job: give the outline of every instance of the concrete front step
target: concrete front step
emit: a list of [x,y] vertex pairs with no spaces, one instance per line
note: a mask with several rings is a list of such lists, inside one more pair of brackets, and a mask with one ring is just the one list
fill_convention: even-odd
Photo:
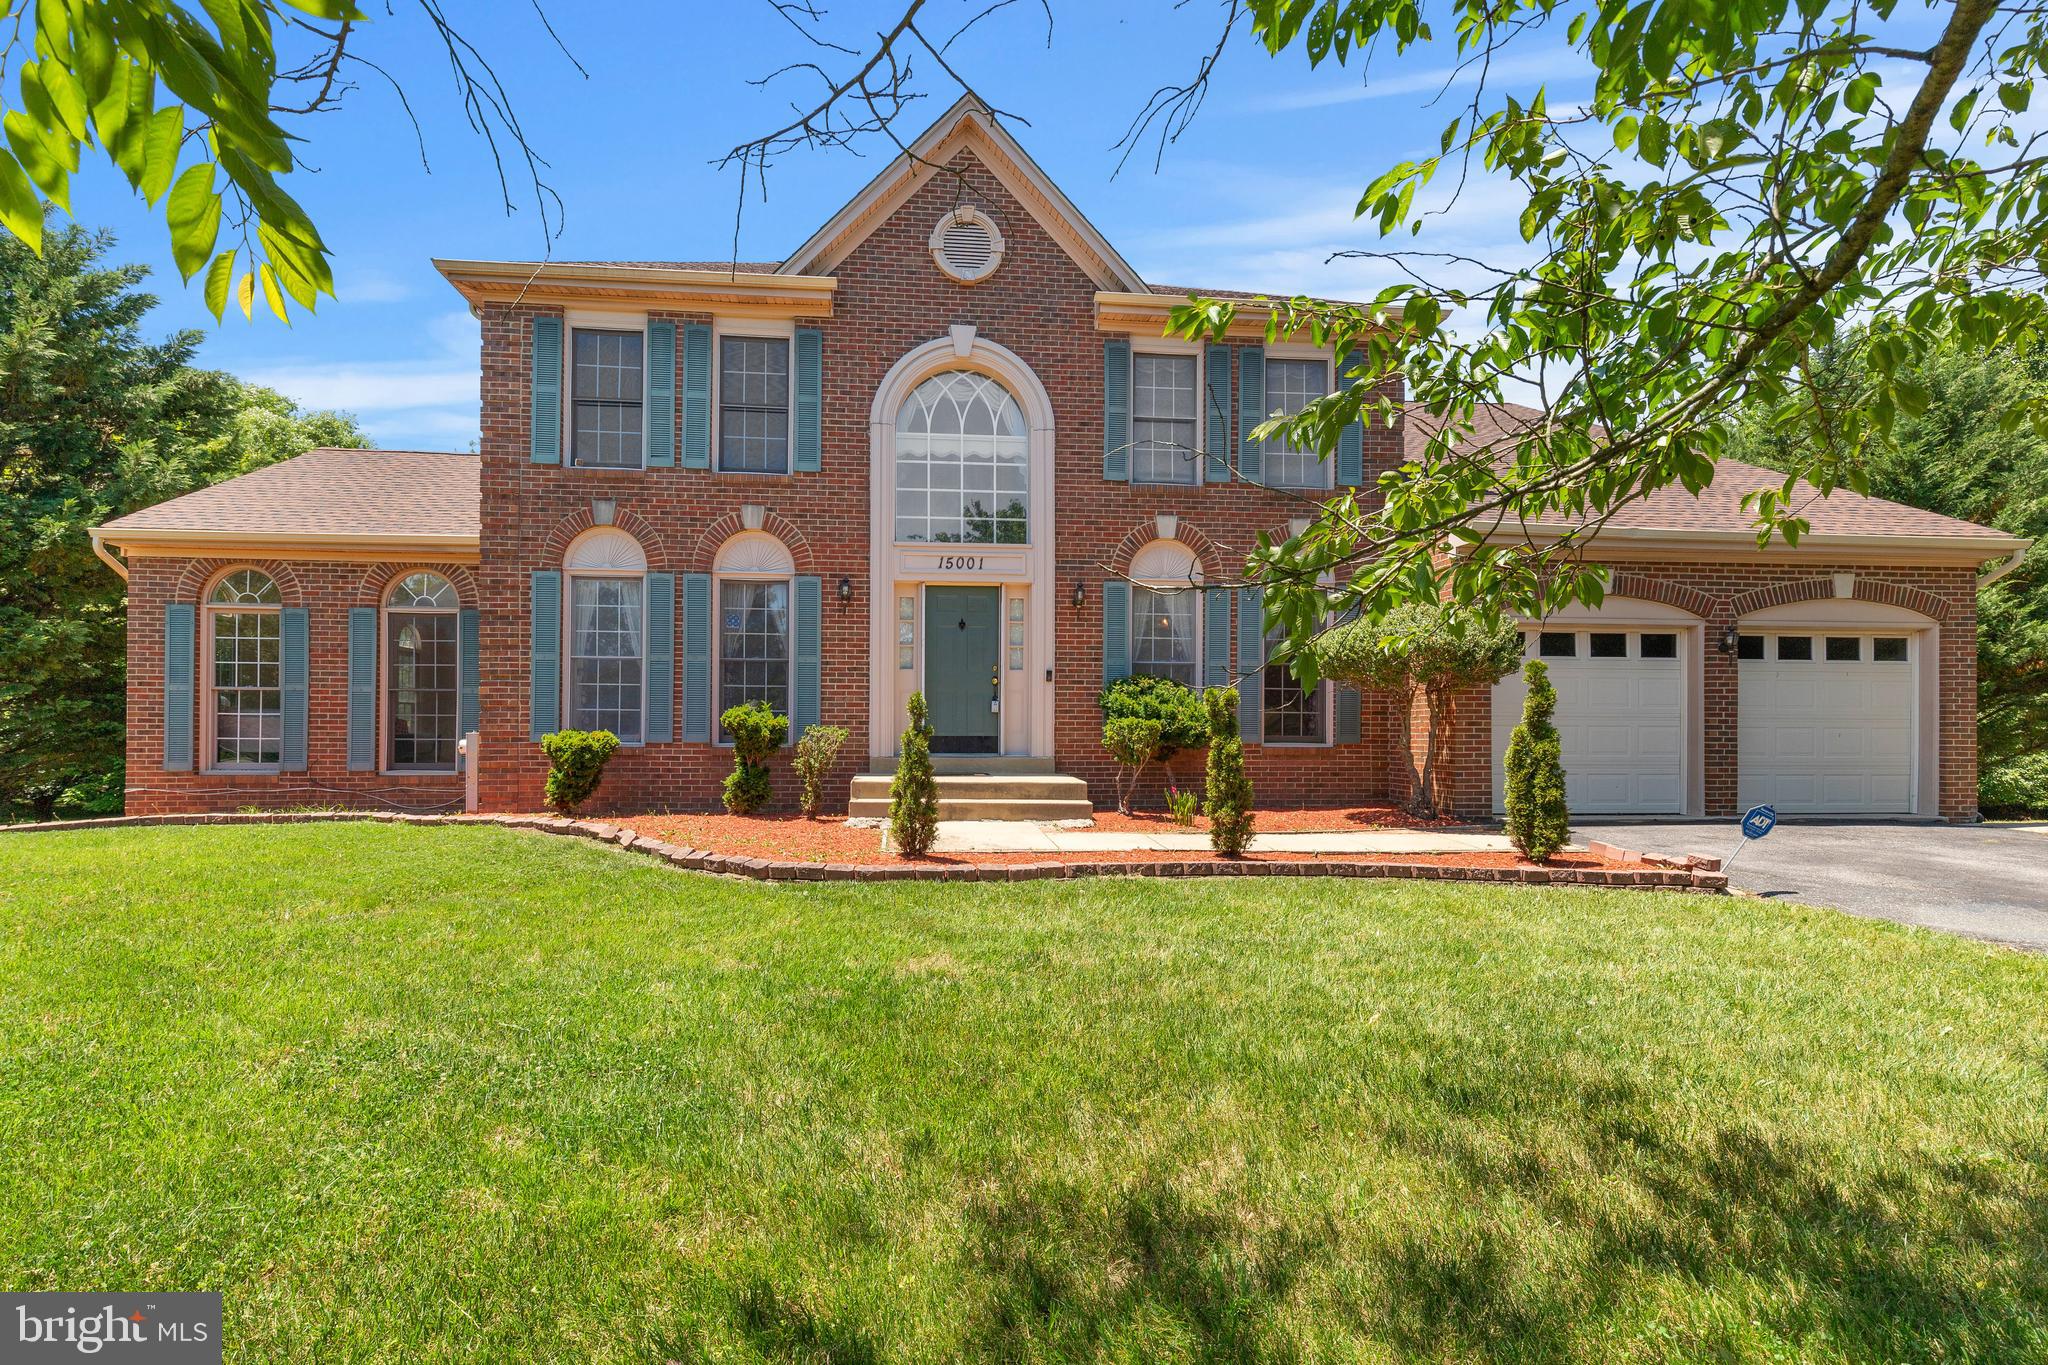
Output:
[[[932,756],[934,772],[940,775],[1002,775],[1011,774],[1054,775],[1056,771],[1053,760],[1047,757],[936,755]],[[892,778],[896,759],[887,757],[871,758],[868,774]]]
[[[940,820],[1011,820],[1034,821],[1087,820],[1094,814],[1085,781],[1057,774],[1002,772],[936,775]],[[891,776],[872,774],[853,777],[849,795],[848,815],[855,818],[887,818]]]

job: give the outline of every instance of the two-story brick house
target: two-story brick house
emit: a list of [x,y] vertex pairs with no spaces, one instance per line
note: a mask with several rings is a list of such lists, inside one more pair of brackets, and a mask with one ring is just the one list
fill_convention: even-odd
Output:
[[[1351,431],[1332,462],[1246,435],[1262,419],[1344,383],[1326,350],[1266,340],[1256,311],[1220,345],[1161,339],[1168,309],[1191,291],[1144,281],[1005,132],[964,101],[782,262],[437,263],[482,322],[481,455],[321,451],[111,522],[95,535],[123,553],[130,591],[128,808],[134,813],[334,802],[430,807],[460,800],[455,738],[477,730],[483,807],[533,809],[541,802],[540,736],[561,727],[614,729],[626,743],[605,776],[603,800],[620,808],[708,808],[731,761],[717,716],[743,699],[852,732],[834,792],[857,772],[887,769],[913,689],[931,699],[936,747],[955,771],[1042,771],[1105,780],[1097,694],[1105,680],[1136,671],[1241,687],[1250,772],[1270,801],[1339,804],[1396,793],[1403,778],[1385,703],[1264,667],[1256,593],[1189,590],[1235,583],[1258,532],[1282,533],[1335,486],[1365,486],[1400,461],[1409,425]],[[1555,665],[1575,810],[1720,815],[1758,798],[1791,810],[1973,815],[1975,580],[2022,544],[1988,529],[1845,493],[1815,504],[1802,545],[1757,551],[1739,495],[1774,476],[1730,466],[1702,498],[1668,492],[1633,509],[1595,547],[1617,572],[1607,607],[1531,626],[1531,647]],[[1498,755],[1520,704],[1514,680],[1460,705],[1443,782],[1458,810],[1495,809]]]

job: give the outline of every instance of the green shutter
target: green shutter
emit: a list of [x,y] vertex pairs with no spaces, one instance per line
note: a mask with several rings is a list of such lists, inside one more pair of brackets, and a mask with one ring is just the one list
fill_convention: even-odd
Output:
[[281,724],[280,767],[282,771],[299,772],[307,769],[307,740],[309,661],[308,616],[305,607],[285,607],[280,612],[280,682]]
[[[1340,433],[1336,451],[1336,484],[1341,487],[1359,487],[1363,482],[1363,422],[1357,421],[1346,425]],[[1354,352],[1335,362],[1339,391],[1347,390],[1356,384],[1356,374],[1352,367],[1356,358]]]
[[790,731],[791,740],[799,739],[807,729],[821,722],[821,646],[822,582],[817,576],[798,576],[795,580],[795,680]]
[[1129,623],[1131,602],[1129,582],[1111,579],[1103,585],[1103,680],[1106,685],[1130,674]]
[[347,657],[347,764],[350,771],[373,771],[376,766],[376,728],[378,612],[374,607],[350,608],[348,620]]
[[563,321],[560,317],[540,316],[531,319],[529,325],[531,365],[530,392],[530,460],[537,464],[559,464],[562,423]]
[[800,328],[795,331],[794,360],[795,375],[794,448],[793,467],[796,472],[818,472],[821,466],[822,342],[822,334],[817,328]]
[[461,734],[465,736],[480,729],[480,612],[476,609],[462,609],[458,614],[458,662],[459,696],[458,728]]
[[645,464],[649,467],[668,467],[674,464],[676,431],[675,410],[675,323],[666,319],[649,322],[646,330],[645,353],[647,376],[645,430]]
[[1238,659],[1240,704],[1238,715],[1240,736],[1245,742],[1256,743],[1262,738],[1262,672],[1265,656],[1262,591],[1258,586],[1248,586],[1239,590]]
[[694,323],[684,326],[683,397],[683,439],[682,466],[690,468],[710,468],[710,456],[712,335],[710,325]]
[[1203,592],[1204,626],[1204,686],[1209,687],[1228,687],[1230,683],[1231,640],[1230,635],[1230,590],[1216,587]]
[[562,574],[551,571],[535,571],[530,578],[529,631],[530,650],[529,705],[529,737],[536,741],[560,728],[561,676]]
[[683,598],[684,602],[683,737],[685,741],[708,742],[711,738],[711,577],[707,574],[689,574],[684,576]]
[[1258,444],[1251,438],[1251,432],[1265,419],[1264,354],[1262,347],[1251,346],[1239,349],[1239,441],[1238,474],[1245,482],[1258,483],[1262,481],[1262,453]]
[[645,637],[646,661],[646,740],[652,743],[672,742],[674,737],[674,659],[675,579],[672,573],[648,573],[645,578],[647,619]]
[[1104,441],[1103,478],[1113,481],[1129,481],[1129,420],[1131,369],[1129,340],[1118,338],[1104,341]]
[[1333,730],[1335,744],[1358,744],[1361,740],[1361,695],[1358,689],[1349,685],[1333,684],[1335,688],[1333,700],[1334,714]]
[[165,607],[164,622],[163,691],[163,768],[168,771],[191,771],[194,761],[194,730],[195,608],[191,603],[170,603]]
[[1231,402],[1232,378],[1231,350],[1226,346],[1212,345],[1207,348],[1204,358],[1206,406],[1204,429],[1204,445],[1206,456],[1205,480],[1211,483],[1226,483],[1230,477],[1229,459],[1234,431]]

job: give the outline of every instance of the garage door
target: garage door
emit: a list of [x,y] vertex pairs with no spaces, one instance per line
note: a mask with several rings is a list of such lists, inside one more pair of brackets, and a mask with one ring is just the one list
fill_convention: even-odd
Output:
[[[1676,631],[1561,629],[1530,632],[1534,653],[1546,663],[1558,695],[1557,714],[1570,809],[1577,814],[1683,814],[1685,809],[1684,757],[1686,746],[1684,635]],[[1526,690],[1518,672],[1496,686],[1493,701],[1496,811],[1504,809],[1504,752],[1521,714]]]
[[1738,645],[1739,696],[1738,785],[1742,805],[1769,804],[1788,814],[1900,814],[1912,811],[1916,675],[1911,638],[1901,634],[1744,633]]

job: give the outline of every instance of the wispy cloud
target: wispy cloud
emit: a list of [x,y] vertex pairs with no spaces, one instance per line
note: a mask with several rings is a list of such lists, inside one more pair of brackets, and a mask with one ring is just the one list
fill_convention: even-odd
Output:
[[429,321],[420,354],[406,359],[240,368],[242,378],[281,391],[303,407],[341,410],[359,416],[366,431],[381,444],[422,445],[432,448],[464,448],[477,438],[479,425],[479,328],[467,311],[444,313]]
[[1590,68],[1566,49],[1543,52],[1521,52],[1487,60],[1474,60],[1460,64],[1413,70],[1379,64],[1382,75],[1369,71],[1353,84],[1278,92],[1248,101],[1249,108],[1268,111],[1299,111],[1383,98],[1427,94],[1476,85],[1483,76],[1490,83],[1543,79],[1559,83],[1589,74]]

